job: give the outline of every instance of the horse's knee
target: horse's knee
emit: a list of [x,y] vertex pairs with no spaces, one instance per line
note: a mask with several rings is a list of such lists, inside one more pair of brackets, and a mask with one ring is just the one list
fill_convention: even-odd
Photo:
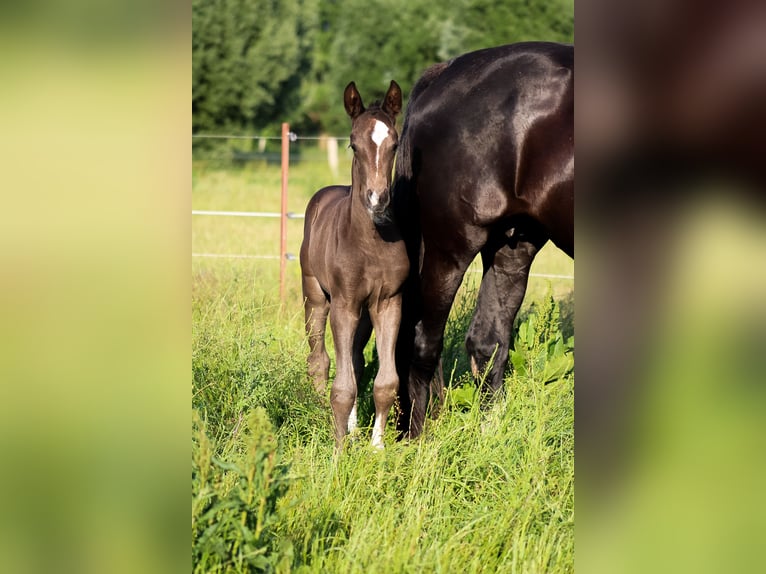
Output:
[[416,348],[409,365],[409,384],[410,392],[419,392],[429,388],[434,377],[437,376],[437,369],[439,366],[439,356],[441,352],[441,347],[434,349],[425,349],[421,352]]
[[497,345],[492,346],[492,348],[488,348],[485,341],[474,334],[469,332],[465,342],[465,346],[470,363],[472,374],[474,378],[479,378],[483,375],[486,368],[492,357],[492,355]]
[[330,399],[332,408],[334,413],[346,416],[350,413],[356,399],[356,390],[353,384],[350,385],[341,383],[337,378],[332,387]]
[[504,374],[508,361],[509,345],[496,337],[489,337],[476,330],[469,331],[464,342],[469,359],[472,375],[477,383],[482,383],[482,389],[486,392],[492,394],[502,387]]
[[430,331],[421,323],[416,326],[413,347],[413,362],[424,367],[432,366],[435,367],[443,342],[443,332],[437,333]]
[[335,429],[336,447],[340,448],[343,441],[343,437],[347,434],[349,419],[355,404],[356,398],[356,390],[352,380],[350,385],[347,381],[336,379],[333,384],[330,396],[331,407],[333,414]]
[[478,354],[479,344],[478,338],[475,332],[469,327],[465,340],[465,347],[468,355],[472,361],[472,369],[473,367],[473,358]]
[[397,396],[399,385],[399,379],[395,372],[392,374],[385,374],[381,376],[380,372],[376,378],[375,378],[373,386],[373,395],[376,405],[381,404],[392,404]]
[[466,351],[471,355],[489,357],[494,351],[501,337],[501,333],[496,324],[487,320],[477,307],[477,309],[467,331],[465,341]]

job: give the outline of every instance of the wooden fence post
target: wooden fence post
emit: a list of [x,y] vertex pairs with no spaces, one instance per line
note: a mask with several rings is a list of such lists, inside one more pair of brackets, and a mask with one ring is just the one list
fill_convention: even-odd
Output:
[[286,244],[287,230],[287,195],[288,177],[289,155],[289,123],[282,123],[281,140],[282,138],[281,157],[281,227],[280,250],[280,302],[284,305],[285,291]]

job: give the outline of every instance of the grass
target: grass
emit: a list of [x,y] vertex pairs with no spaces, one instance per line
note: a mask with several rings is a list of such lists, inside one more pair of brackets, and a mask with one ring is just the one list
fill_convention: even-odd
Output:
[[[307,347],[303,333],[298,264],[289,263],[285,306],[278,304],[277,261],[193,258],[192,441],[192,553],[195,572],[571,572],[573,568],[573,410],[571,281],[530,280],[530,301],[521,311],[513,361],[516,368],[506,377],[506,393],[488,410],[482,410],[471,385],[462,342],[480,274],[468,274],[450,319],[445,340],[445,373],[452,381],[440,418],[429,422],[423,437],[410,443],[394,442],[393,417],[389,422],[384,453],[369,448],[372,405],[370,382],[375,364],[371,345],[366,352],[370,362],[360,395],[361,436],[338,458],[334,459],[330,410],[325,397],[316,396],[305,373]],[[193,208],[271,211],[279,189],[278,168],[265,166],[228,171],[194,166]],[[221,253],[254,253],[271,249],[269,219],[194,218],[192,249]],[[300,212],[314,190],[334,180],[319,159],[303,162],[291,170],[291,210]],[[547,251],[539,256],[538,272],[571,274],[569,260]],[[298,249],[302,227],[288,229],[290,249]]]

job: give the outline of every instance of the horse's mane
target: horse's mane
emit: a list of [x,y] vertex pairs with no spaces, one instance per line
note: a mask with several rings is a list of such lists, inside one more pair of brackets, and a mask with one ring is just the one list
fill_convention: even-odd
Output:
[[413,87],[404,117],[402,132],[400,137],[395,169],[395,180],[397,183],[407,181],[412,177],[412,155],[411,144],[409,136],[409,124],[410,112],[421,93],[426,90],[435,79],[449,66],[450,62],[442,62],[433,65],[426,69],[420,78]]
[[[405,114],[396,157],[394,178],[391,192],[395,215],[400,226],[404,233],[411,262],[418,262],[419,236],[420,232],[417,214],[417,198],[413,191],[413,153],[409,130],[410,115],[416,104],[419,97],[444,70],[449,66],[450,62],[442,62],[429,67],[415,84],[412,89]],[[411,269],[417,271],[420,265],[414,264]]]

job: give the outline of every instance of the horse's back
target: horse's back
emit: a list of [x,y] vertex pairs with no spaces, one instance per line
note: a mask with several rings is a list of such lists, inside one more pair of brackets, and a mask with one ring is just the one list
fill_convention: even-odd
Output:
[[397,162],[397,193],[416,193],[421,204],[444,206],[444,218],[465,219],[476,226],[487,226],[520,214],[528,215],[546,227],[554,241],[567,252],[571,251],[573,195],[573,102],[574,52],[572,46],[552,43],[520,43],[472,52],[429,68],[413,88],[400,143],[400,156]]
[[[426,70],[413,88],[407,110],[406,124],[412,124],[412,116],[446,118],[452,112],[461,112],[459,118],[463,120],[465,115],[491,111],[489,106],[495,106],[508,115],[531,113],[536,109],[544,109],[546,102],[558,94],[563,99],[565,90],[569,96],[573,96],[574,49],[572,45],[543,42],[527,42],[485,49],[465,54],[447,62],[438,63]],[[445,123],[444,128],[463,125],[463,121]]]

